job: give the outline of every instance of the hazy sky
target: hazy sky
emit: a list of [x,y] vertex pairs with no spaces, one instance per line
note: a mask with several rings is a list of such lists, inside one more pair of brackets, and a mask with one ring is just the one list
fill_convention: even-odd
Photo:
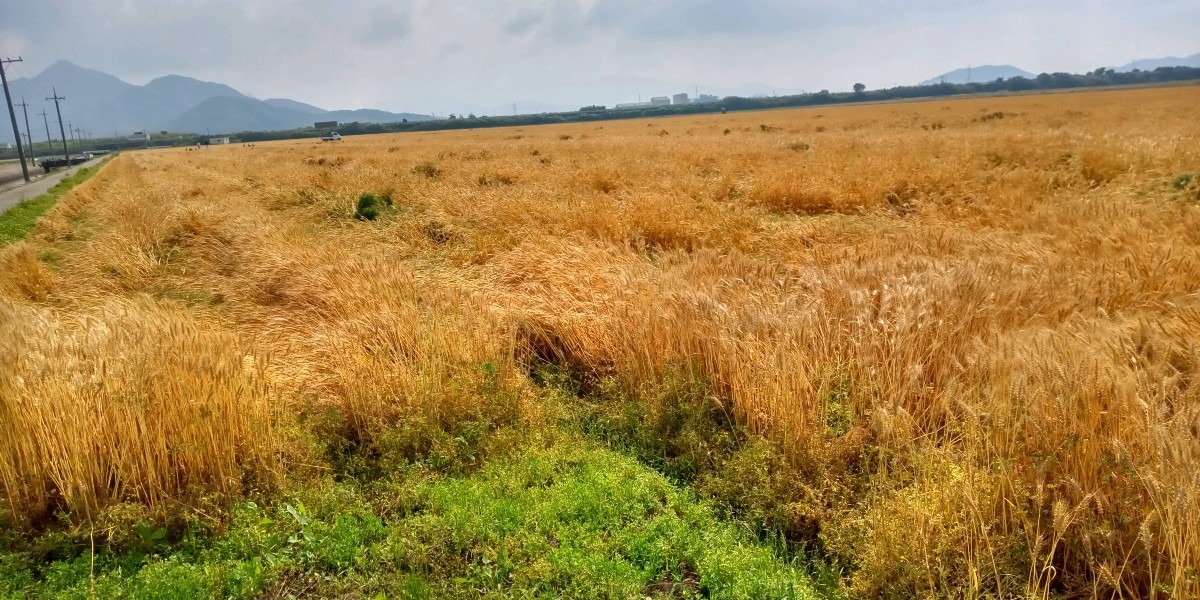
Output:
[[1032,71],[1082,71],[1128,63],[1131,59],[1200,53],[1200,1],[1194,0],[511,0],[507,1],[365,0],[0,0],[0,55],[24,57],[26,63],[12,66],[12,77],[30,76],[61,58],[110,73],[137,84],[170,72],[225,83],[258,98],[286,97],[328,108],[370,107],[413,112],[510,112],[514,100],[520,112],[621,101],[686,90],[645,80],[662,80],[716,92],[749,91],[748,83],[782,91],[845,90],[859,80],[871,88],[914,83],[962,66],[1007,63]]

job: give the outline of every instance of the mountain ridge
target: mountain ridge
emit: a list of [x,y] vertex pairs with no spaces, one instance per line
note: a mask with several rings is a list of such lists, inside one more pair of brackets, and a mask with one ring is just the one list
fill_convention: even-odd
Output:
[[[973,82],[979,83],[993,81],[998,78],[1006,79],[1019,76],[1033,79],[1038,75],[1011,65],[982,65],[957,69],[923,81],[917,85],[933,85],[944,82],[958,84]],[[1114,67],[1106,67],[1118,72],[1129,72],[1137,69],[1145,71],[1150,71],[1162,67],[1184,66],[1196,68],[1200,68],[1200,52],[1186,57],[1167,56],[1169,57],[1136,59],[1125,65]]]
[[1021,77],[1032,78],[1036,75],[1011,65],[981,65],[956,69],[921,82],[919,85],[933,85],[941,83],[964,84],[962,83],[994,81],[999,78],[1006,79],[1014,77]]
[[1136,59],[1128,64],[1112,68],[1118,72],[1128,72],[1135,69],[1142,70],[1152,70],[1162,67],[1183,66],[1200,68],[1200,52],[1190,56],[1184,57],[1178,57],[1172,56],[1154,59]]
[[[51,95],[53,90],[65,98],[61,104],[63,121],[93,136],[127,135],[137,131],[169,131],[181,133],[235,133],[243,131],[265,131],[309,126],[318,121],[358,121],[368,123],[428,120],[431,116],[411,113],[395,113],[376,109],[328,110],[286,98],[256,99],[227,85],[174,74],[158,77],[142,85],[128,83],[113,75],[60,59],[35,76],[9,81],[14,96],[36,101]],[[12,132],[0,127],[0,142],[12,142]],[[53,104],[44,104],[51,119],[55,120]],[[33,128],[33,140],[42,141],[38,128]]]

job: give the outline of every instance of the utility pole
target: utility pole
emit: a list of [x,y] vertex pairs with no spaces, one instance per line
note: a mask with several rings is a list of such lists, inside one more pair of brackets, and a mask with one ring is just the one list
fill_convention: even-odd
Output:
[[4,59],[0,60],[0,81],[2,81],[8,110],[16,141],[18,153],[22,169],[24,179],[27,183],[31,181],[20,137],[20,133],[15,116],[15,112],[12,104],[4,68],[8,64],[15,62],[23,62],[23,58],[19,57],[16,59]]
[[47,137],[48,147],[48,152],[53,150],[52,141],[51,135],[48,126],[47,114],[43,109],[43,112],[37,114],[43,117]]
[[67,130],[71,135],[71,145],[74,149],[79,150],[79,146],[72,123],[68,122],[66,126]]
[[65,100],[65,97],[61,97],[57,96],[56,88],[52,88],[53,96],[45,100],[54,100],[60,128],[60,133],[62,137],[62,144],[65,158],[68,166],[70,166],[70,159],[68,149],[67,151],[66,137],[61,116],[61,111],[59,103],[60,100]]
[[30,125],[29,125],[27,109],[28,105],[22,96],[22,101],[20,104],[16,104],[13,106],[22,106],[24,118],[26,125],[26,139],[27,139],[30,152],[30,158],[33,159],[35,154],[33,147]]

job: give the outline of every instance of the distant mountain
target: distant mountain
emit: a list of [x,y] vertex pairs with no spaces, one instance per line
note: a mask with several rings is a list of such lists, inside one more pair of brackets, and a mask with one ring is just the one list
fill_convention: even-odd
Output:
[[233,88],[223,84],[202,81],[178,75],[168,75],[152,80],[140,88],[152,94],[161,102],[168,103],[173,106],[186,108],[196,105],[196,98],[227,97],[233,97],[237,98],[245,96]]
[[143,86],[134,86],[112,100],[82,107],[86,112],[76,117],[84,124],[98,120],[106,120],[109,125],[108,130],[100,130],[104,135],[113,132],[126,133],[147,129],[153,131],[169,129],[168,124],[179,115],[206,99],[215,97],[248,98],[230,87],[222,84],[207,82],[176,75],[169,75],[152,80]]
[[374,123],[398,122],[407,119],[411,121],[429,120],[429,116],[410,113],[398,113],[369,109],[326,111],[295,101],[277,99],[262,101],[244,96],[215,96],[184,112],[168,123],[167,131],[194,131],[228,132],[279,130],[310,126],[317,121],[328,121]]
[[66,98],[74,102],[85,98],[89,101],[106,101],[111,100],[137,87],[109,74],[85,68],[66,61],[57,61],[38,75],[30,79],[23,78],[9,81],[12,88],[26,87],[31,91],[50,96],[54,88],[63,96],[69,94],[81,96]]
[[919,85],[934,85],[940,83],[962,84],[973,82],[977,83],[988,82],[998,79],[1006,79],[1017,77],[1035,78],[1035,74],[1029,72],[1010,65],[982,65],[978,66],[957,69],[921,82]]
[[[204,133],[234,133],[242,131],[289,129],[312,125],[315,121],[368,122],[388,122],[429,120],[431,116],[369,109],[330,111],[297,101],[278,98],[264,101],[252,98],[224,84],[203,81],[179,75],[165,75],[140,86],[125,82],[114,76],[60,60],[32,78],[22,78],[10,81],[14,96],[27,98],[31,109],[45,108],[54,121],[53,104],[42,101],[55,90],[67,99],[62,102],[63,120],[83,132],[90,131],[93,136],[124,135],[137,131],[161,131]],[[12,142],[12,132],[0,127],[0,142]],[[34,127],[33,138],[40,142],[45,132]],[[59,134],[52,126],[52,137]]]
[[289,99],[273,98],[264,100],[265,103],[275,106],[303,112],[308,114],[319,115],[330,111],[305,103]]
[[428,120],[430,116],[411,113],[394,113],[373,109],[356,109],[354,110],[345,110],[329,111],[321,115],[322,120],[345,122],[380,123],[401,121],[406,119],[412,121]]
[[275,106],[262,101],[247,97],[237,97],[220,96],[209,98],[179,115],[164,126],[167,131],[225,133],[262,130],[282,130],[313,125],[314,115],[306,112]]
[[1137,70],[1150,71],[1162,67],[1166,67],[1183,66],[1196,68],[1200,68],[1200,53],[1181,58],[1177,57],[1169,57],[1153,59],[1138,59],[1128,64],[1113,69],[1118,72],[1128,72],[1137,69]]

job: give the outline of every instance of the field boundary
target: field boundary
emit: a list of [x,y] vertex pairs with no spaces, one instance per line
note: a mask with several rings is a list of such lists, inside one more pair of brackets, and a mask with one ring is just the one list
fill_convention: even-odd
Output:
[[96,164],[85,167],[63,178],[52,186],[48,191],[32,198],[27,198],[0,212],[0,248],[23,239],[35,227],[38,219],[57,203],[59,199],[76,186],[91,178],[110,162],[113,154]]

